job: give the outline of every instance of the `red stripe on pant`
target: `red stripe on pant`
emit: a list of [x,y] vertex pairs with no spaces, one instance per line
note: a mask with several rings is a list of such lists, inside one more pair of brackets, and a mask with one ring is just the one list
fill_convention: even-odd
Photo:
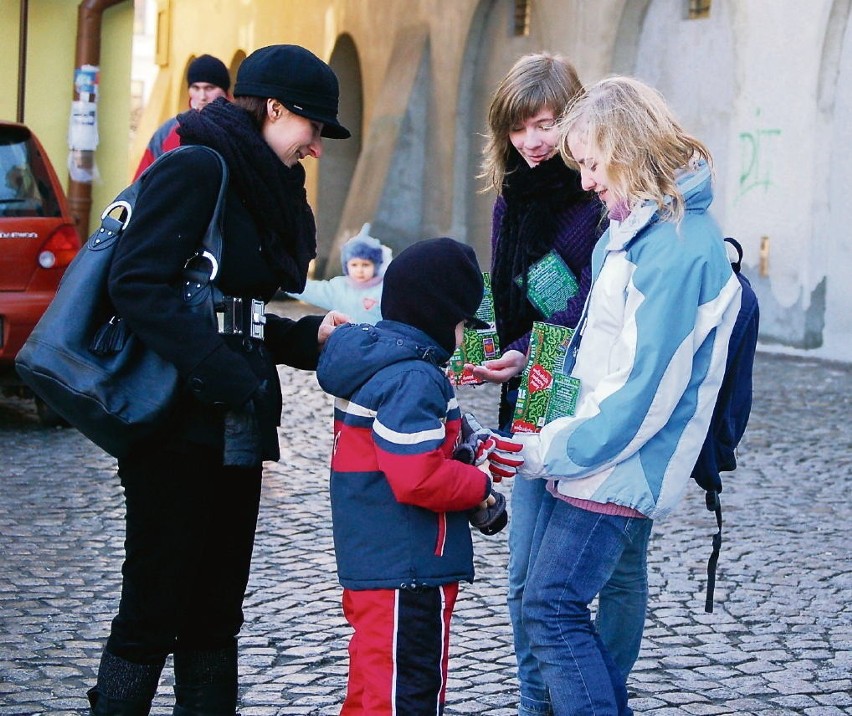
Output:
[[354,632],[349,644],[349,676],[347,694],[340,716],[437,716],[442,713],[445,699],[449,649],[449,630],[451,617],[458,592],[458,583],[453,583],[439,587],[410,590],[343,590],[343,611]]

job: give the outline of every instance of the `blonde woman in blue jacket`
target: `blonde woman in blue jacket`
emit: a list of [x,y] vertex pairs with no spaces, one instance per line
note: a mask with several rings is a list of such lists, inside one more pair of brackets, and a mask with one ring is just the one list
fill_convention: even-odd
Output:
[[707,211],[712,200],[711,157],[707,147],[681,129],[660,94],[630,77],[613,77],[588,88],[569,109],[561,125],[560,153],[580,171],[583,187],[596,192],[608,210],[610,226],[596,246],[592,260],[593,285],[564,369],[578,381],[576,412],[553,420],[538,435],[515,436],[525,442],[523,476],[548,479],[546,498],[537,525],[522,613],[556,716],[633,714],[627,703],[625,670],[618,667],[590,616],[589,605],[615,575],[626,571],[639,575],[635,588],[647,595],[646,554],[652,521],[670,514],[681,497],[705,437],[724,370],[728,343],[740,303],[740,286],[731,269],[719,228]]

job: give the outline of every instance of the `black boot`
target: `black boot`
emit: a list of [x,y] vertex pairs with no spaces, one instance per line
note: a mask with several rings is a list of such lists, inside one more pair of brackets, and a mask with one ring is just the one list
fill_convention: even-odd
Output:
[[96,686],[87,692],[92,716],[148,716],[152,701],[156,692],[163,664],[150,665],[131,663],[104,650],[100,663]]
[[173,716],[235,716],[236,711],[238,690],[237,649],[235,644],[224,649],[201,651],[187,651],[179,650],[174,653],[175,693],[176,701]]

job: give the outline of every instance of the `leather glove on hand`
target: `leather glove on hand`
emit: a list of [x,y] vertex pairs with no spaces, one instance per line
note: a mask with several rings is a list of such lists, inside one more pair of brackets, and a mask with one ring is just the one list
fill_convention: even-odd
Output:
[[227,410],[224,417],[224,440],[223,465],[230,467],[254,467],[262,464],[261,440],[254,402],[250,399],[245,405],[238,409]]
[[478,508],[471,511],[469,515],[469,521],[471,525],[477,528],[485,535],[493,535],[501,531],[506,525],[508,521],[505,496],[501,493],[497,492],[492,489],[490,495],[495,498],[494,504],[484,508]]

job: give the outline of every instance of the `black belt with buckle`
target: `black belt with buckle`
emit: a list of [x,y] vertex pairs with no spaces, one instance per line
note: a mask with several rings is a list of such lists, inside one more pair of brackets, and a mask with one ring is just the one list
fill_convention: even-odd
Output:
[[266,321],[265,314],[265,302],[255,299],[244,299],[240,297],[223,296],[221,302],[216,304],[216,312],[219,333],[229,335],[240,335],[259,340],[264,340],[264,328]]

